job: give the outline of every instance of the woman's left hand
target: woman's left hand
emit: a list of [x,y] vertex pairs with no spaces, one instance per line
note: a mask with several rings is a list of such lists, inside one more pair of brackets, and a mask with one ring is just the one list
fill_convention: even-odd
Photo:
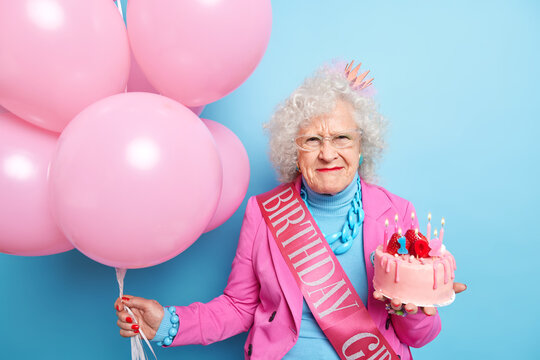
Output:
[[[410,314],[414,314],[418,312],[419,307],[415,305],[411,303],[403,304],[400,299],[393,298],[390,303],[393,310],[397,311],[403,309],[406,313]],[[454,282],[453,286],[455,294],[465,291],[467,288],[466,284]],[[435,307],[420,307],[420,308],[426,315],[431,316],[435,315],[437,311]],[[384,297],[379,291],[374,291],[373,295],[375,299],[382,301],[386,301],[386,297]]]

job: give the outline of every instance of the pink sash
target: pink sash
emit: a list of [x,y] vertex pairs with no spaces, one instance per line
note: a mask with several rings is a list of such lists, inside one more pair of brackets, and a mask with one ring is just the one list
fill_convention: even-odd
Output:
[[362,359],[369,360],[398,360],[397,356],[372,320],[367,310],[349,280],[300,196],[293,182],[280,186],[256,198],[266,223],[273,235],[283,256],[315,318],[341,359],[346,360]]

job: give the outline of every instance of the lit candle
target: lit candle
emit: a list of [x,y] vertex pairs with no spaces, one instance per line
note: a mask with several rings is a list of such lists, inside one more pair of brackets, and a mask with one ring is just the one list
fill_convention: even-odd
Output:
[[395,223],[394,231],[395,233],[398,232],[398,215],[397,212],[394,219]]
[[418,228],[415,228],[415,234],[418,238],[418,230],[419,232]]
[[415,214],[413,211],[411,214],[411,224],[410,229],[414,229],[414,224]]
[[384,239],[383,244],[383,249],[385,252],[387,248],[388,234],[388,228],[389,222],[387,218],[385,221]]
[[438,232],[436,228],[434,231],[434,238],[437,238]]
[[431,238],[431,222],[430,224],[431,218],[431,213],[429,213],[428,216],[427,233],[427,240],[429,241]]
[[403,229],[399,228],[398,233],[401,237],[402,234],[402,230]]
[[444,230],[445,220],[446,219],[442,218],[441,223],[441,230],[439,239],[441,242],[442,244],[444,234]]

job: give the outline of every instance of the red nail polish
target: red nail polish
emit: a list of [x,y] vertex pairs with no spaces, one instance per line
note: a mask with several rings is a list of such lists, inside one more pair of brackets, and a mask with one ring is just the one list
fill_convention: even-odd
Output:
[[117,304],[116,307],[117,311],[120,311],[119,306]]
[[131,317],[126,317],[126,322],[131,323],[133,322]]
[[129,301],[130,299],[126,297],[122,297],[122,300]]
[[135,324],[131,326],[132,329],[137,330],[139,329],[139,325]]
[[139,330],[135,330],[132,332],[136,333],[139,333]]

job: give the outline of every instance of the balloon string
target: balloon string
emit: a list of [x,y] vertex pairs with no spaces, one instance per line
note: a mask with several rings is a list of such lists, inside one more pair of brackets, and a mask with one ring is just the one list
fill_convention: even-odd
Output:
[[[150,349],[156,360],[158,359],[149,341],[143,332],[142,328],[139,328],[139,334],[131,338],[131,346],[132,360],[146,360],[148,359],[142,344],[141,337],[143,338],[147,345]],[[123,269],[116,268],[116,275],[119,287],[119,294],[120,298],[123,296],[124,280],[127,270]],[[124,307],[135,323],[138,324],[137,319],[131,309],[122,301]]]

